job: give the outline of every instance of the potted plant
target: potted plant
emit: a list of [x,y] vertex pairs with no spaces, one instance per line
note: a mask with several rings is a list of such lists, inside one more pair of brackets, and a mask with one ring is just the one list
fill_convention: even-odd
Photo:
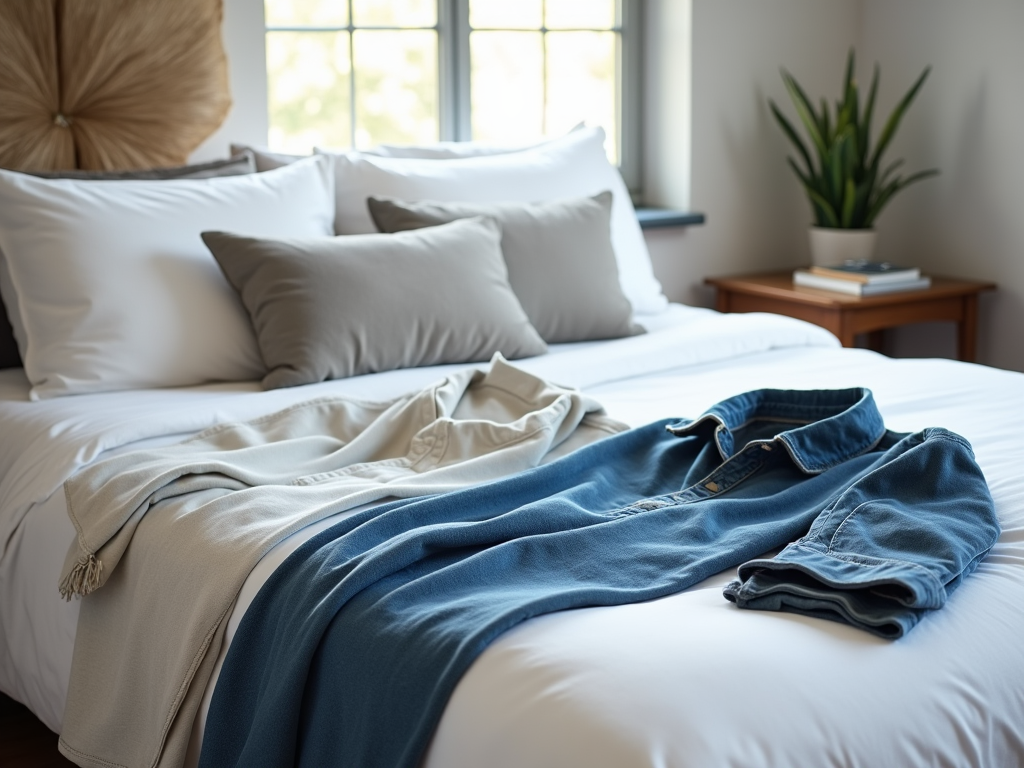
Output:
[[854,78],[854,52],[851,48],[848,58],[841,100],[836,102],[834,115],[830,114],[828,102],[822,97],[819,112],[792,75],[783,68],[782,77],[809,140],[809,147],[774,102],[769,99],[770,108],[782,130],[796,148],[802,165],[789,156],[788,161],[807,193],[814,217],[810,238],[813,263],[821,265],[840,263],[847,259],[871,259],[875,244],[874,221],[896,193],[914,182],[938,174],[934,168],[904,176],[896,174],[904,160],[896,160],[883,167],[882,158],[896,131],[904,114],[922,86],[930,71],[928,66],[889,116],[875,146],[871,146],[871,126],[879,77],[877,63],[863,113],[860,108],[858,87]]

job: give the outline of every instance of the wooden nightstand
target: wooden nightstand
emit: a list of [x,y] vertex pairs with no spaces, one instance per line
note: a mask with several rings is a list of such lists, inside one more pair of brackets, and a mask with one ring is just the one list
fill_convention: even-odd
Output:
[[723,312],[769,312],[797,318],[819,325],[834,333],[845,347],[853,347],[856,334],[869,333],[869,348],[881,351],[882,330],[912,323],[934,321],[951,321],[957,324],[958,359],[973,362],[976,356],[977,298],[981,291],[993,290],[997,287],[992,283],[932,276],[930,289],[861,298],[817,289],[793,286],[791,270],[787,272],[706,279],[705,283],[717,288],[716,309]]

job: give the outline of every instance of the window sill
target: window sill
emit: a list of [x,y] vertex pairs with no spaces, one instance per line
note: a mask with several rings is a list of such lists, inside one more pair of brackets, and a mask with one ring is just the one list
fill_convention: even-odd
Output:
[[642,230],[672,227],[684,227],[698,225],[705,223],[704,213],[686,212],[669,209],[642,206],[636,208],[636,214]]

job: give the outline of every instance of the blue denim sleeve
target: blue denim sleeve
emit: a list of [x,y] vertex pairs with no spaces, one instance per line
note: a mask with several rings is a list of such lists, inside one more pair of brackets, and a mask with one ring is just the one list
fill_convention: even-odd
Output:
[[726,587],[725,596],[742,608],[791,612],[844,622],[886,638],[899,638],[914,627],[927,612],[941,608],[952,591],[970,574],[997,540],[1000,530],[991,496],[969,443],[963,437],[943,429],[933,428],[907,436],[879,457],[877,462],[822,510],[806,535],[786,547],[775,558],[751,560],[739,567],[739,578]]

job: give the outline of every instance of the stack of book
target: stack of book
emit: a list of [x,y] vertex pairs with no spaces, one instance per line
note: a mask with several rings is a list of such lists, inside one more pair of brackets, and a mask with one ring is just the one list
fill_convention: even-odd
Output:
[[851,260],[839,265],[826,267],[814,266],[807,269],[799,269],[794,272],[793,279],[795,285],[839,292],[859,296],[872,296],[895,292],[921,290],[928,288],[931,284],[930,278],[921,275],[919,269],[897,266],[887,262],[855,261]]

